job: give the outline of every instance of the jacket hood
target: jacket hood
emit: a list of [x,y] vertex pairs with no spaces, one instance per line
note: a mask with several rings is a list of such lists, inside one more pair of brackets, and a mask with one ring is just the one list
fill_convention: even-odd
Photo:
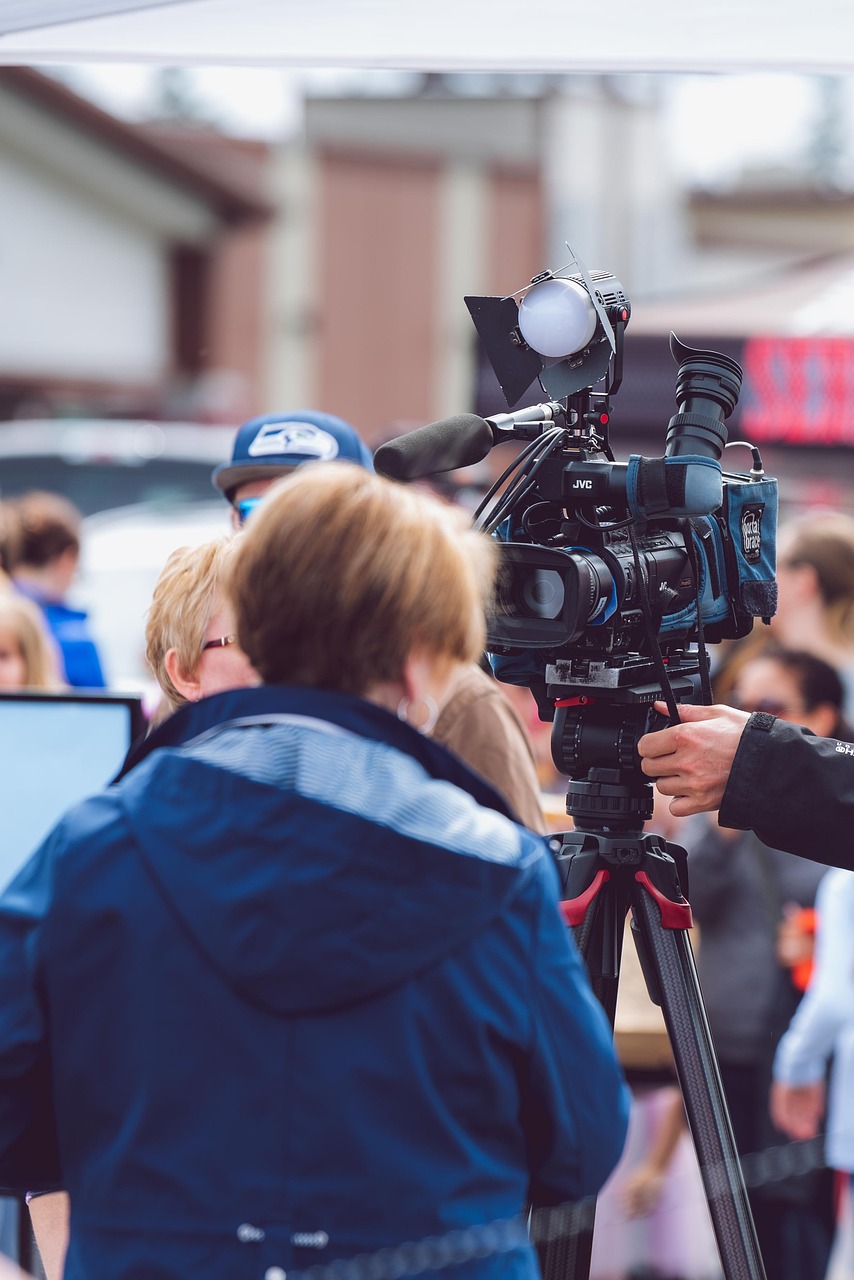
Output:
[[448,753],[378,707],[354,698],[317,691],[262,688],[219,695],[178,714],[142,747],[115,790],[136,849],[165,903],[204,960],[242,997],[278,1014],[317,1012],[363,1000],[401,984],[469,941],[496,917],[547,851],[544,841],[511,820],[499,795]]

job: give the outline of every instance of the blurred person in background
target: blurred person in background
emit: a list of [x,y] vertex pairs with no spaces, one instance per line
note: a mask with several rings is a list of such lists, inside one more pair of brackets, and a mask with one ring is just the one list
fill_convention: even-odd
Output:
[[[814,920],[811,908],[827,869],[797,856],[766,847],[753,833],[721,828],[714,814],[701,814],[680,823],[677,839],[688,851],[689,898],[700,936],[697,967],[738,1149],[743,1156],[781,1145],[784,1133],[770,1124],[767,1104],[775,1049],[807,986]],[[748,1190],[766,1271],[777,1280],[823,1280],[831,1247],[834,1215],[832,1177],[826,1169],[778,1179]],[[763,712],[799,724],[822,736],[854,741],[842,714],[844,693],[840,677],[830,665],[809,653],[790,651],[774,646],[745,663],[739,670],[732,696],[735,706],[749,712]],[[648,1212],[656,1201],[683,1123],[682,1096],[676,1096],[646,1159],[632,1179],[626,1198],[631,1212]]]
[[845,692],[845,712],[854,718],[854,517],[838,512],[821,512],[804,515],[781,526],[777,544],[778,607],[770,627],[755,627],[748,637],[727,649],[715,678],[715,694],[717,702],[730,702],[732,690],[743,664],[770,644],[814,654],[839,671]]
[[10,569],[16,591],[39,606],[59,652],[63,678],[73,687],[104,688],[105,680],[97,648],[91,633],[87,613],[68,605],[67,598],[79,566],[81,518],[79,511],[66,499],[57,494],[31,490],[12,503],[14,558]]
[[535,1280],[538,1266],[521,1224],[525,1203],[559,1204],[597,1193],[621,1154],[629,1104],[608,1024],[558,910],[558,878],[545,841],[515,822],[499,793],[419,730],[446,699],[456,665],[474,662],[484,643],[483,599],[492,589],[496,548],[453,508],[342,463],[306,470],[268,496],[229,561],[226,584],[242,649],[266,683],[189,703],[148,738],[144,755],[119,783],[68,813],[0,900],[0,1186],[67,1186],[73,1210],[65,1280],[96,1276],[253,1280],[509,1217],[520,1224],[503,1253],[456,1262],[460,1277]]
[[0,503],[0,589],[11,586],[11,571],[15,556],[15,536],[16,522],[12,505],[7,501]]
[[7,589],[0,591],[0,690],[21,690],[27,688],[45,690],[55,690],[62,687],[57,667],[55,649],[46,631],[40,610],[30,601]]
[[[457,668],[453,687],[444,707],[427,731],[495,786],[507,798],[519,818],[534,831],[545,832],[538,771],[530,741],[521,718],[501,687],[477,662]],[[299,411],[255,417],[241,426],[235,438],[231,459],[212,470],[212,482],[231,505],[234,528],[240,528],[277,480],[308,462],[349,461],[373,472],[372,453],[349,423],[332,415],[305,409]]]
[[854,517],[840,513],[826,512],[807,515],[782,527],[778,540],[777,573],[779,588],[778,609],[771,626],[772,633],[787,648],[814,653],[839,671],[846,689],[846,707],[851,706],[854,689]]
[[[854,1164],[854,938],[854,872],[835,868],[829,870],[819,887],[816,906],[817,926],[814,969],[807,991],[777,1049],[773,1067],[771,1113],[776,1126],[796,1141],[809,1141],[825,1129],[824,1150],[828,1166],[847,1175],[849,1204],[841,1208],[841,1216],[851,1218]],[[832,1265],[839,1275],[854,1275],[854,1249],[842,1230],[837,1234]]]

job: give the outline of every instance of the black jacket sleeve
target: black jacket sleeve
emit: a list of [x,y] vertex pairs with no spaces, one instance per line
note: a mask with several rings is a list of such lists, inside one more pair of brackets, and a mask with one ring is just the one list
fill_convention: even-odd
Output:
[[766,845],[813,859],[818,862],[854,870],[854,744],[816,737],[807,730],[759,712],[751,717],[743,733],[719,813],[720,826],[753,830]]

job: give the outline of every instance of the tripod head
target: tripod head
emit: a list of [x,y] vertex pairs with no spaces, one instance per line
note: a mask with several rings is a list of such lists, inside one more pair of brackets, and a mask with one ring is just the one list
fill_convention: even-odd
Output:
[[[547,668],[548,694],[555,707],[551,743],[554,766],[569,779],[566,807],[576,829],[584,831],[639,831],[653,814],[653,786],[642,772],[636,744],[645,733],[664,727],[668,720],[653,709],[653,703],[664,696],[653,662],[643,659],[628,659],[623,663],[580,664],[573,661],[555,663]],[[677,700],[685,700],[693,693],[692,677],[699,669],[696,662],[682,662],[669,671],[670,689]]]

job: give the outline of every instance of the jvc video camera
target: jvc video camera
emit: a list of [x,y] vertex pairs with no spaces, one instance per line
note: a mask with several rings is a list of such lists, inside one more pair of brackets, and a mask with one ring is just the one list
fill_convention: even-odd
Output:
[[609,690],[609,701],[649,702],[661,694],[663,660],[673,679],[699,670],[695,643],[742,637],[758,616],[768,621],[776,609],[775,562],[777,483],[765,476],[757,449],[749,475],[722,471],[721,458],[728,439],[725,422],[737,402],[742,380],[741,366],[725,354],[688,348],[671,333],[670,346],[676,362],[676,412],[668,424],[663,456],[616,462],[609,446],[610,399],[621,383],[624,332],[631,314],[630,301],[613,274],[588,270],[574,257],[575,273],[541,273],[514,297],[466,297],[465,301],[509,405],[517,404],[536,378],[550,401],[486,419],[467,414],[428,426],[383,446],[375,455],[378,470],[402,480],[482,460],[493,445],[515,438],[525,445],[482,502],[475,520],[503,544],[497,600],[488,622],[488,646],[499,679],[531,686],[545,715],[556,699],[578,689]]

